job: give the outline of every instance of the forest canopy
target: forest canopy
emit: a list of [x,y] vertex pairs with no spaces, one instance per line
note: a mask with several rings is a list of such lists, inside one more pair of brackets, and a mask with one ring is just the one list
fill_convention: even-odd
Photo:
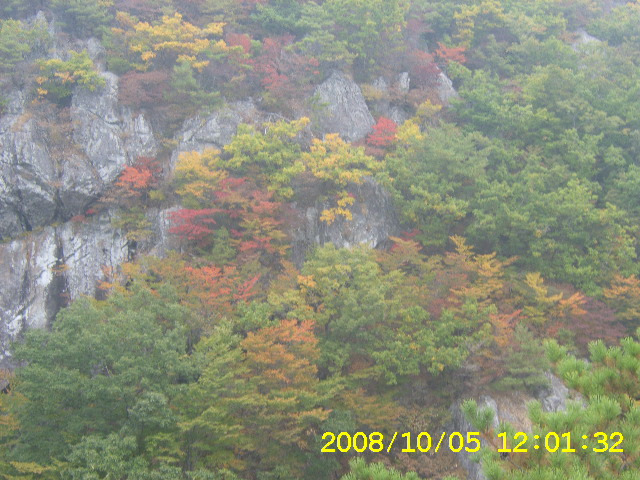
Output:
[[[123,167],[116,181],[76,221],[103,214],[127,241],[129,261],[108,270],[95,298],[76,299],[60,311],[49,328],[26,331],[14,345],[15,372],[0,372],[0,479],[252,480],[465,478],[460,458],[450,451],[427,455],[380,451],[322,453],[324,433],[440,432],[450,428],[458,405],[484,446],[473,458],[489,479],[640,479],[639,347],[640,291],[640,2],[597,0],[322,0],[4,0],[0,6],[0,116],[10,111],[15,90],[28,100],[29,118],[51,112],[64,119],[77,96],[107,88],[107,71],[117,79],[118,106],[150,119],[160,144],[156,157],[141,157]],[[554,454],[528,445],[529,453],[502,455],[497,435],[520,427],[492,421],[495,414],[475,401],[481,398],[539,398],[552,380],[564,383],[576,400],[561,411],[546,411],[541,403],[519,406],[531,434],[618,432],[624,437],[624,452]],[[317,232],[371,227],[357,222],[368,210],[367,188],[391,206],[394,229],[384,242],[339,247],[328,241],[307,242],[301,256],[294,237],[308,212],[318,212]],[[316,88],[338,72],[353,83],[371,115],[370,132],[356,141],[319,127],[325,109]],[[179,150],[181,127],[249,98],[256,118],[241,118],[221,148]],[[177,247],[159,257],[140,253],[153,234],[150,217],[166,211],[167,232]],[[60,161],[73,161],[73,149],[65,150]],[[50,123],[48,138],[64,137]]]

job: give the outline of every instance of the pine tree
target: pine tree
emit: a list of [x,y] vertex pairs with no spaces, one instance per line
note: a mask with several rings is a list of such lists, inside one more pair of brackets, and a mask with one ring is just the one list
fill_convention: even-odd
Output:
[[[529,452],[500,455],[494,448],[502,448],[502,441],[496,441],[497,432],[491,430],[491,419],[472,402],[468,402],[464,409],[469,419],[485,436],[485,446],[481,454],[484,473],[489,478],[499,480],[507,479],[530,480],[557,478],[605,480],[616,478],[628,480],[637,480],[640,476],[640,409],[637,400],[640,396],[640,384],[637,373],[640,368],[640,343],[630,337],[620,341],[620,346],[607,348],[601,340],[590,344],[590,362],[575,358],[553,340],[547,341],[547,353],[558,375],[566,382],[567,386],[578,391],[583,398],[569,403],[566,411],[544,413],[539,402],[534,402],[529,410],[534,429],[528,436],[528,443],[521,445]],[[543,448],[534,449],[534,434],[544,440],[548,432],[555,432],[560,436],[570,432],[572,452],[552,453]],[[513,447],[512,441],[515,430],[507,424],[502,426],[509,439],[508,447]],[[561,438],[561,448],[567,448],[566,436]]]
[[403,475],[403,474],[392,468],[387,468],[381,463],[374,463],[368,464],[361,458],[356,458],[349,462],[350,472],[341,478],[341,480],[420,480],[417,474],[412,472]]

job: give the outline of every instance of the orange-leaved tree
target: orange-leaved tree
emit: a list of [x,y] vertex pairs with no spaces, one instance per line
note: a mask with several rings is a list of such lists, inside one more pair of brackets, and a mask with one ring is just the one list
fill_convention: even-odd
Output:
[[309,451],[313,436],[330,413],[331,401],[337,390],[318,380],[316,364],[319,352],[312,322],[287,319],[249,334],[242,340],[225,327],[220,328],[202,344],[201,349],[205,356],[205,366],[199,381],[190,388],[189,405],[185,407],[189,418],[182,424],[195,463],[208,467],[227,466],[246,471],[269,471],[279,466],[286,466],[289,476],[298,477],[302,474],[304,455]]
[[124,12],[118,12],[116,18],[120,26],[111,29],[116,43],[120,43],[121,51],[128,52],[132,64],[137,70],[146,71],[153,67],[170,68],[180,61],[186,61],[194,70],[201,70],[209,64],[209,58],[226,53],[228,48],[225,42],[219,38],[223,32],[224,23],[213,23],[201,28],[183,20],[182,15],[176,12],[171,16],[166,15],[158,22],[151,24],[147,22],[141,22],[136,18]]

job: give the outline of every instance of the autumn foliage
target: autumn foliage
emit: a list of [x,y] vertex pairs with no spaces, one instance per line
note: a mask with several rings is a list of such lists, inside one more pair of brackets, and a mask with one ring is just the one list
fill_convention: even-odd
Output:
[[373,127],[373,131],[367,138],[367,144],[377,147],[387,147],[396,139],[397,124],[392,120],[386,117],[381,116]]
[[208,209],[181,209],[170,214],[173,225],[169,231],[189,241],[192,241],[199,245],[206,245],[205,241],[214,231],[213,226],[217,223],[214,217],[222,211],[216,208]]
[[285,107],[296,99],[307,94],[313,86],[314,81],[320,79],[319,62],[314,58],[303,55],[287,47],[292,44],[294,38],[291,34],[278,37],[269,37],[264,39],[262,45],[262,53],[248,62],[253,68],[253,73],[258,76],[261,85],[278,102]]
[[123,104],[136,108],[152,108],[158,106],[165,101],[165,97],[169,90],[169,77],[168,73],[164,71],[155,70],[147,72],[138,72],[132,71],[127,73],[120,78],[119,85],[119,99]]
[[147,200],[148,194],[151,189],[158,187],[161,170],[159,163],[156,158],[150,157],[139,157],[133,165],[125,167],[115,182],[113,191],[110,195],[110,200],[118,204],[130,206],[131,202],[135,199]]
[[[528,409],[532,421],[513,428],[542,434],[572,432],[574,443],[584,434],[624,432],[625,451],[613,456],[580,451],[574,455],[518,454],[492,451],[496,438],[488,419],[478,466],[487,478],[529,480],[544,478],[635,479],[640,468],[639,344],[629,339],[640,322],[640,134],[638,2],[578,0],[523,1],[371,0],[1,0],[0,9],[0,143],[4,143],[0,183],[10,189],[0,212],[1,250],[53,234],[62,259],[46,268],[40,280],[54,279],[53,297],[46,299],[47,329],[3,329],[7,312],[19,328],[21,312],[0,311],[0,355],[9,345],[5,334],[18,338],[0,364],[17,367],[9,377],[0,368],[0,478],[255,480],[410,478],[452,478],[463,473],[452,455],[401,455],[397,440],[393,451],[360,452],[361,436],[348,452],[322,453],[324,432],[384,432],[386,447],[394,432],[447,432],[460,401],[469,396],[495,398],[501,430],[511,413],[525,414],[524,398],[545,398],[549,371],[583,396],[563,412],[544,413],[535,404]],[[28,160],[50,152],[52,163],[43,181]],[[348,78],[330,100],[319,94],[335,80],[334,70]],[[78,274],[94,257],[100,259],[95,282]],[[357,135],[369,109],[375,123],[369,135]],[[107,172],[116,157],[127,159],[116,176]],[[356,453],[386,466],[349,462]],[[132,152],[151,149],[157,157],[132,159]],[[79,290],[96,295],[67,303]],[[98,230],[96,245],[78,245]],[[47,227],[47,223],[71,219],[69,225]]]
[[229,47],[234,47],[238,46],[241,47],[244,53],[247,54],[251,51],[251,37],[246,34],[233,33],[229,33],[225,35],[225,41]]
[[447,64],[453,61],[462,64],[466,62],[466,58],[464,54],[466,49],[464,46],[452,47],[448,47],[442,43],[438,42],[438,48],[435,53],[436,58],[441,62]]
[[409,71],[412,84],[420,88],[425,88],[435,84],[437,76],[441,72],[435,61],[433,55],[427,52],[420,50],[414,50],[409,55],[410,66]]
[[634,275],[626,277],[616,273],[609,288],[604,290],[604,295],[606,300],[609,304],[617,313],[617,317],[623,322],[630,324],[640,319],[640,280]]

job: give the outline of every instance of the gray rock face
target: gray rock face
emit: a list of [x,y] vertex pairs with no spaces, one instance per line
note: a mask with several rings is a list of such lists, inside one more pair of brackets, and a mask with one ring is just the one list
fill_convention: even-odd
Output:
[[0,368],[11,367],[9,348],[10,342],[16,339],[28,328],[42,328],[48,325],[59,309],[71,300],[83,295],[93,295],[99,282],[105,278],[101,267],[114,268],[127,258],[126,239],[111,227],[109,219],[104,217],[94,222],[84,224],[70,222],[58,227],[47,227],[41,232],[28,237],[0,245],[0,276],[3,280],[3,287],[0,291]]
[[397,77],[396,83],[396,87],[399,91],[404,93],[408,93],[410,89],[410,77],[408,72],[401,72]]
[[601,40],[591,35],[583,29],[580,29],[575,32],[576,38],[572,43],[572,47],[574,51],[578,50],[584,45],[601,43]]
[[[390,101],[388,97],[390,89],[387,83],[383,77],[380,77],[373,82],[372,86],[382,93],[383,98],[373,102],[372,108],[376,115],[384,116],[391,119],[398,125],[403,124],[411,115],[402,107]],[[396,83],[392,87],[395,91],[407,93],[410,85],[409,73],[405,72],[398,75]]]
[[56,203],[54,182],[57,178],[57,172],[48,152],[45,133],[38,126],[36,120],[24,111],[25,95],[17,91],[9,94],[9,101],[7,112],[0,119],[0,213],[0,237],[17,234],[34,226],[50,223],[56,213]]
[[[346,248],[364,243],[374,248],[379,248],[387,246],[389,237],[397,234],[400,230],[398,219],[390,197],[382,187],[371,179],[366,179],[361,185],[351,185],[348,190],[354,195],[356,200],[351,208],[353,219],[348,221],[342,217],[337,218],[333,223],[328,224],[320,220],[322,211],[332,206],[327,202],[317,201],[310,205],[299,202],[293,205],[297,218],[292,219],[290,233],[292,240],[292,254],[294,263],[299,266],[303,263],[305,254],[312,245],[323,245],[329,242],[340,248]],[[317,191],[308,191],[303,187],[298,187],[298,197],[316,199],[322,194]]]
[[549,381],[549,386],[540,392],[537,396],[538,399],[541,403],[542,407],[545,412],[552,412],[565,411],[567,407],[567,402],[571,399],[580,401],[584,403],[583,397],[577,392],[569,390],[564,384],[560,378],[549,372],[545,372],[545,375]]
[[[153,156],[156,152],[156,142],[150,127],[142,115],[133,116],[128,109],[120,108],[117,103],[117,76],[103,72],[106,88],[93,92],[79,89],[74,93],[70,113],[71,138],[52,140],[50,134],[26,107],[24,95],[18,92],[12,93],[6,114],[0,118],[0,213],[0,238],[16,236],[22,232],[79,214],[115,180],[125,165],[133,163],[139,156]],[[64,147],[63,155],[53,155],[52,143],[58,143]]]
[[[111,214],[107,212],[99,217],[89,219],[82,223],[68,222],[60,226],[44,228],[41,232],[0,245],[0,277],[4,283],[0,293],[0,369],[12,367],[9,344],[29,328],[44,328],[50,324],[61,307],[84,295],[94,296],[100,282],[106,279],[105,272],[116,272],[121,264],[129,259],[130,247],[125,236],[111,225]],[[168,232],[170,227],[169,212],[175,209],[149,211],[147,215],[152,224],[152,237],[140,247],[141,251],[161,256],[169,250],[178,246],[176,238]]]
[[[44,228],[41,232],[0,245],[0,275],[4,286],[0,291],[0,368],[12,368],[9,345],[29,328],[44,328],[51,323],[59,309],[82,295],[94,296],[101,281],[105,280],[105,271],[115,271],[130,255],[130,246],[122,233],[112,227],[109,212],[81,223],[68,222],[60,226]],[[337,220],[330,225],[320,221],[320,215],[329,205],[315,200],[321,193],[314,191],[307,204],[296,206],[299,219],[293,219],[294,260],[301,265],[306,251],[311,245],[331,242],[340,248],[364,243],[374,247],[384,246],[389,236],[398,232],[399,228],[391,200],[382,187],[371,180],[366,180],[362,185],[353,185],[350,189],[357,199],[352,209],[353,221]],[[171,212],[179,207],[163,210],[151,210],[146,214],[152,225],[150,238],[138,246],[138,253],[148,253],[163,257],[169,250],[180,248],[177,238],[169,233]]]
[[450,99],[458,96],[458,94],[454,88],[451,80],[447,76],[444,72],[440,72],[438,75],[436,87],[437,92],[440,99],[444,104],[448,103]]
[[[10,235],[58,220],[62,214],[83,213],[88,203],[116,179],[123,167],[142,155],[154,155],[156,145],[151,129],[143,116],[136,117],[117,105],[117,76],[105,73],[106,87],[100,92],[75,92],[70,113],[73,125],[71,146],[64,164],[56,163],[48,148],[50,141],[34,120],[25,116],[24,97],[17,92],[12,97],[5,116],[0,121],[0,140],[2,147],[0,178],[0,201],[11,208],[0,208],[0,226]],[[131,246],[123,235],[112,227],[108,213],[81,223],[68,222],[59,226],[44,227],[40,232],[0,245],[0,277],[8,287],[0,290],[0,368],[12,366],[9,344],[29,328],[43,328],[50,324],[61,307],[82,295],[94,296],[106,270],[116,270],[131,254]],[[399,231],[390,199],[378,184],[368,181],[351,189],[358,200],[352,209],[354,219],[348,222],[339,219],[329,226],[318,220],[326,205],[316,200],[323,192],[316,192],[298,212],[306,220],[296,226],[294,250],[301,260],[310,244],[331,242],[343,248],[364,242],[374,247],[384,245],[389,235]],[[173,166],[180,152],[211,147],[220,148],[230,142],[239,123],[269,121],[270,117],[257,111],[251,100],[230,105],[205,118],[198,117],[188,120],[178,138],[178,147],[171,158]],[[161,211],[151,210],[146,213],[152,224],[152,236],[137,246],[138,252],[162,256],[180,245],[170,232],[170,212],[176,208]]]
[[180,241],[178,236],[170,233],[170,229],[172,225],[170,214],[182,208],[177,206],[160,210],[156,209],[150,209],[146,214],[147,219],[151,222],[152,235],[139,246],[142,253],[158,257],[165,257],[170,250],[180,250],[181,246]]
[[238,125],[242,123],[259,123],[260,114],[251,100],[236,102],[226,106],[205,118],[198,116],[186,120],[178,137],[178,146],[171,158],[171,172],[175,169],[179,154],[188,151],[196,151],[201,152],[207,148],[221,149],[231,141],[237,130]]
[[315,93],[324,107],[322,111],[318,116],[316,127],[324,134],[329,133],[338,133],[344,140],[352,142],[360,140],[370,133],[375,122],[366,104],[359,86],[344,74],[335,70],[328,79],[316,88]]
[[374,80],[373,84],[371,85],[382,92],[387,92],[388,88],[388,85],[384,77],[381,76]]
[[73,97],[71,112],[71,119],[74,126],[73,139],[76,144],[83,147],[83,153],[74,157],[62,171],[62,188],[60,195],[65,211],[69,213],[76,212],[100,194],[106,186],[110,185],[115,180],[126,165],[131,164],[140,156],[153,156],[156,152],[156,144],[151,128],[142,115],[133,117],[128,109],[120,108],[117,103],[117,76],[110,73],[102,73],[107,86],[99,93],[79,89]]
[[[466,418],[460,407],[462,403],[458,402],[450,408],[452,417],[450,429],[452,431],[460,432],[466,438],[467,433],[473,431],[477,431]],[[487,480],[483,472],[480,464],[472,460],[470,455],[463,450],[456,455],[461,466],[467,471],[467,480]],[[499,426],[498,419],[498,407],[494,399],[488,396],[484,396],[477,400],[477,404],[480,409],[488,407],[494,412],[492,428],[497,431]]]

